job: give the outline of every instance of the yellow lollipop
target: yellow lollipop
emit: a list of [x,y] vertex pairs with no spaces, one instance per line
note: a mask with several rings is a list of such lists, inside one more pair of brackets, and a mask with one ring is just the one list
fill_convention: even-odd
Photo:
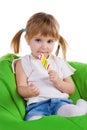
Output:
[[50,65],[48,62],[47,58],[42,54],[39,55],[39,59],[40,59],[42,64],[45,69],[49,71]]

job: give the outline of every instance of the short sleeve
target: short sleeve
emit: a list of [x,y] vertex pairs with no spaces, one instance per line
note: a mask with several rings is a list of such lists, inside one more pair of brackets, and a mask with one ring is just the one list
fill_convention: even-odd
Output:
[[67,63],[69,62],[62,60],[64,59],[58,58],[56,59],[57,65],[58,63],[61,68],[61,70],[63,74],[63,79],[68,77],[72,75],[73,75],[76,70],[76,69],[72,67],[72,66]]
[[15,72],[15,66],[17,61],[21,59],[22,58],[17,58],[19,59],[14,59],[12,62],[12,68],[14,74]]
[[21,63],[24,71],[27,76],[28,77],[29,77],[31,68],[29,57],[29,55],[27,55],[21,58]]
[[12,69],[14,74],[15,72],[15,66],[17,61],[20,60],[21,60],[21,64],[24,71],[28,78],[30,74],[31,66],[29,60],[29,55],[25,55],[27,56],[24,56],[18,59],[13,60],[12,65]]

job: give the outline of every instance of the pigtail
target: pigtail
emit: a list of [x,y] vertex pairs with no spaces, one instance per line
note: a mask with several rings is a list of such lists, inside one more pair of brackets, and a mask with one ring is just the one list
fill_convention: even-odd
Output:
[[58,47],[55,54],[58,55],[59,53],[60,47],[61,47],[64,59],[66,60],[66,55],[67,47],[67,43],[65,39],[61,36],[60,35]]
[[59,55],[60,45],[59,43],[56,51],[55,53],[57,57],[58,53]]
[[21,30],[19,30],[15,35],[13,38],[11,42],[11,46],[13,49],[14,53],[19,53],[20,46],[20,42],[21,34],[24,32]]

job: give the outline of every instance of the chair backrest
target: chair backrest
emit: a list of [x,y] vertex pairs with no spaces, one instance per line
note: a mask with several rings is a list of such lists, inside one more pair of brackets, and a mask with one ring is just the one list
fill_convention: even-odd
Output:
[[[12,67],[11,67],[12,61],[14,59],[18,57],[12,54],[8,54],[0,58],[0,105],[3,108],[2,110],[4,111],[4,114],[7,114],[7,110],[9,112],[10,115],[9,116],[13,116],[13,119],[15,117],[16,120],[22,120],[24,118],[24,115],[25,115],[25,103],[24,103],[24,100],[18,94],[16,90],[16,82],[15,82],[15,77],[12,71]],[[5,113],[6,110],[6,113]]]
[[76,62],[70,62],[68,63],[76,69],[76,71],[74,75],[72,75],[72,78],[74,82],[79,95],[78,94],[78,99],[80,95],[80,98],[82,98],[86,100],[87,100],[87,64],[86,63]]

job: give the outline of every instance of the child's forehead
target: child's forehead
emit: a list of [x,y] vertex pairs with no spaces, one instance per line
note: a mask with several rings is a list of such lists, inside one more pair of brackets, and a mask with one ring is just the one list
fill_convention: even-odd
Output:
[[36,35],[32,37],[36,38],[40,38],[45,39],[43,38],[48,39],[56,39],[54,37],[50,36],[49,35],[45,36],[41,34],[36,34]]

